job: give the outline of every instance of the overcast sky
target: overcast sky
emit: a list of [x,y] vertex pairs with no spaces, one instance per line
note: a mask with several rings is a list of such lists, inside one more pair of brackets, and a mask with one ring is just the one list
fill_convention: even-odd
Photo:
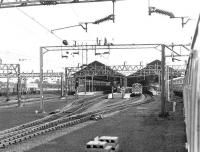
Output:
[[[115,12],[116,18],[115,24],[111,21],[104,22],[98,25],[88,24],[88,32],[86,32],[80,27],[76,27],[54,32],[58,36],[56,37],[47,31],[55,28],[75,25],[84,22],[94,21],[109,15],[112,13],[112,2],[91,3],[79,4],[68,4],[52,6],[44,6],[17,8],[0,9],[0,16],[1,20],[0,29],[0,57],[4,63],[21,63],[21,70],[25,72],[39,72],[39,50],[40,46],[53,45],[62,45],[61,39],[67,39],[72,46],[74,39],[80,44],[83,43],[94,43],[97,37],[102,40],[106,37],[108,41],[115,44],[120,43],[162,43],[166,44],[177,43],[190,43],[193,36],[197,18],[199,13],[199,0],[151,0],[150,5],[157,8],[173,12],[177,16],[189,16],[192,20],[187,23],[183,29],[181,25],[181,19],[171,19],[167,16],[156,14],[148,15],[148,0],[123,0],[125,1],[116,2]],[[94,56],[93,50],[89,54],[89,62],[97,60],[109,65],[119,65],[125,63],[134,65],[142,62],[145,64],[155,59],[160,59],[161,53],[157,50],[148,49],[146,50],[131,50],[111,51],[109,56]],[[63,72],[65,66],[76,66],[83,61],[81,61],[81,55],[77,56],[69,56],[69,59],[61,58],[61,52],[49,52],[44,55],[44,72],[48,69],[56,71]],[[19,59],[25,59],[22,63]],[[177,49],[179,52],[184,50]],[[170,63],[171,59],[166,61]]]

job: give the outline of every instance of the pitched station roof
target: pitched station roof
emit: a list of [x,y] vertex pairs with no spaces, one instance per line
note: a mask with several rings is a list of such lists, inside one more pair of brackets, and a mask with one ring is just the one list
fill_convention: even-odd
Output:
[[[158,75],[160,70],[161,70],[161,61],[159,60],[155,60],[151,62],[146,65],[146,67],[142,68],[143,69],[137,71],[137,72],[131,74],[127,77],[134,77],[145,76],[154,75]],[[178,77],[182,74],[177,70],[174,69],[170,67],[169,68],[170,75],[171,77],[173,72],[173,77]]]
[[125,77],[124,75],[112,69],[108,66],[107,66],[104,64],[98,61],[94,61],[92,62],[85,67],[75,73],[74,74],[75,77],[91,76],[107,76],[114,77],[118,76],[121,77]]

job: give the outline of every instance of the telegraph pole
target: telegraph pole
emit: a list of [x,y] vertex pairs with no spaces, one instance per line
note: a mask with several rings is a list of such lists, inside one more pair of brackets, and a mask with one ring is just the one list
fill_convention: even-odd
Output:
[[165,117],[167,116],[166,109],[166,98],[165,83],[165,46],[163,43],[161,46],[162,55],[160,56],[162,56],[161,65],[162,72],[161,73],[161,110],[160,117]]

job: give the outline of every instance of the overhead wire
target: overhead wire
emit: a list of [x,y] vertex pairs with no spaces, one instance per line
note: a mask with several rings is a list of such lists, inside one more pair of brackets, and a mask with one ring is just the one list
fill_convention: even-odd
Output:
[[78,22],[80,22],[80,19],[78,14],[73,7],[74,6],[70,7],[73,12],[74,13],[76,17]]
[[[50,30],[44,25],[33,17],[24,11],[19,8],[17,8],[17,10],[33,21],[38,24],[38,25],[44,29],[52,35],[56,37],[58,39],[62,41],[63,39],[54,33],[50,32],[52,31]],[[40,58],[38,57],[29,56],[25,55],[27,56],[18,53],[14,53],[17,55],[21,55],[27,58],[27,57],[30,58],[34,58],[38,60]]]
[[41,27],[57,38],[57,39],[62,40],[64,40],[62,38],[55,34],[56,33],[51,32],[51,30],[50,30],[44,25],[37,20],[33,17],[31,16],[27,13],[19,8],[16,9],[19,11],[27,17],[36,23]]
[[[29,15],[29,14],[22,10],[18,8],[16,9],[19,11],[27,17],[36,23],[41,27],[57,38],[60,40],[64,40],[63,39],[54,33],[50,30],[44,25],[33,17]],[[72,8],[74,7],[70,7],[75,15],[77,19],[77,21],[79,21],[79,17],[75,10]],[[61,51],[61,57],[62,55],[62,49]]]

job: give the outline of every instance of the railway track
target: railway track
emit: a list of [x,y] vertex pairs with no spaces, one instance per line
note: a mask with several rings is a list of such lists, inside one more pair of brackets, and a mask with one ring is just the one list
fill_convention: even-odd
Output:
[[[24,124],[20,125],[19,126],[8,129],[5,130],[0,132],[0,139],[5,136],[7,137],[10,133],[12,136],[14,131],[15,133],[20,130],[26,131],[24,130],[25,128],[31,129],[31,127],[40,127],[41,124],[44,124],[48,122],[54,122],[55,125],[56,123],[54,121],[58,120],[59,123],[61,121],[58,119],[64,119],[62,118],[68,117],[77,113],[81,112],[85,108],[95,101],[95,100],[99,100],[100,98],[104,98],[105,96],[105,95],[103,96],[94,96],[87,98],[81,99],[80,102],[81,104],[77,104],[77,102],[78,101],[74,101],[74,103],[76,103],[75,107],[74,105],[71,109],[66,109],[62,110],[58,113],[50,115],[40,119]],[[84,106],[83,104],[84,102],[85,104]]]
[[[28,103],[39,102],[40,101],[39,97],[35,97],[37,98],[27,99],[23,99],[22,98],[21,103]],[[18,101],[17,100],[13,102],[8,102],[0,103],[0,107],[11,106],[18,105]],[[61,97],[57,96],[58,97],[54,96],[56,97],[48,97],[44,98],[44,102],[48,101],[49,100],[58,99]]]
[[[78,104],[70,109],[69,108],[67,109],[64,108],[59,112],[55,114],[50,115],[40,119],[24,124],[8,129],[5,130],[0,132],[0,138],[3,134],[7,134],[7,133],[22,129],[38,125],[42,123],[43,123],[55,120],[61,118],[65,116],[70,116],[76,113],[82,109],[83,107],[83,105],[81,105],[85,102],[88,101],[88,104],[94,102],[93,98],[94,99],[99,100],[97,99],[102,98],[106,96],[92,96],[94,97],[85,98],[80,100],[82,104],[79,104]],[[74,101],[74,103],[76,102],[78,101]],[[85,105],[86,107],[86,104]]]
[[146,103],[151,101],[150,100],[146,98],[138,102],[133,102],[117,104],[108,106],[101,109],[89,112],[83,112],[85,108],[86,108],[93,102],[91,101],[86,104],[81,106],[71,113],[66,113],[67,110],[62,112],[63,113],[54,114],[56,115],[46,117],[42,119],[29,123],[19,126],[0,132],[0,148],[4,148],[10,145],[18,143],[32,138],[36,136],[42,135],[59,129],[75,125],[90,120],[91,116],[98,115],[102,115],[116,111],[123,110],[130,107],[131,106],[135,106]]

